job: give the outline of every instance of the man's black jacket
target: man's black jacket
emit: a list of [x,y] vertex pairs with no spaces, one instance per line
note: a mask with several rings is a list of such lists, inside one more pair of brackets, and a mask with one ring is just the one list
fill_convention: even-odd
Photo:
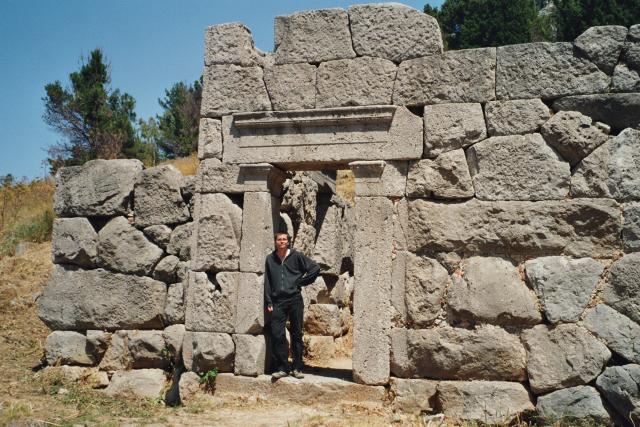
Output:
[[318,264],[298,251],[291,249],[289,254],[282,263],[276,251],[274,251],[266,257],[265,265],[264,284],[264,292],[265,304],[270,307],[274,301],[290,298],[300,292],[300,288],[314,282],[320,271]]

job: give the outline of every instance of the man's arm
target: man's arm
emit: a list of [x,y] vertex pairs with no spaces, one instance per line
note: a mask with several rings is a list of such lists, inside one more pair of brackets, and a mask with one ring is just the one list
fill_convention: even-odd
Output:
[[300,259],[303,269],[306,273],[303,277],[299,279],[297,285],[300,286],[307,286],[315,281],[320,271],[320,266],[314,261],[301,253],[299,253]]
[[265,261],[265,266],[263,278],[264,278],[264,300],[268,311],[272,311],[272,306],[273,308],[271,297],[271,286],[268,271],[268,263],[266,259]]

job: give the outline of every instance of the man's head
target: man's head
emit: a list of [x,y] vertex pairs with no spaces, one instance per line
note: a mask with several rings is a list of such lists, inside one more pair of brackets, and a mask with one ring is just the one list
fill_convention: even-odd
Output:
[[278,250],[287,249],[289,246],[289,236],[287,233],[283,232],[277,232],[274,236],[275,247],[277,251]]

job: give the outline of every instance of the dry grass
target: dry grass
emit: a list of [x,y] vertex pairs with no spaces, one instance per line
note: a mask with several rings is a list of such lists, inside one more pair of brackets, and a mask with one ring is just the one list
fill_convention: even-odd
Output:
[[197,153],[192,153],[189,157],[178,158],[174,159],[163,162],[159,165],[164,165],[169,164],[175,166],[184,176],[188,176],[195,175],[198,169],[199,161],[197,157]]
[[336,180],[336,192],[342,197],[349,202],[353,202],[355,198],[355,179],[352,170],[338,170]]

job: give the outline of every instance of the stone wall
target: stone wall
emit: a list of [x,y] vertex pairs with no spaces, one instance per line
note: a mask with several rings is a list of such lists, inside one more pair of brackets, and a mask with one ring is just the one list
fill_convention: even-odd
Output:
[[[437,22],[427,15],[397,3],[305,12],[275,18],[275,53],[255,50],[249,29],[238,23],[213,26],[205,31],[205,69],[199,145],[200,168],[193,184],[186,185],[169,167],[144,170],[135,161],[97,161],[83,167],[63,169],[58,176],[54,241],[55,275],[39,301],[41,318],[55,330],[47,343],[49,363],[104,364],[106,359],[116,369],[165,367],[149,349],[172,348],[184,332],[183,357],[188,368],[201,371],[212,367],[242,375],[256,375],[265,371],[264,314],[261,299],[262,260],[272,247],[272,232],[283,224],[293,230],[295,247],[319,259],[328,282],[353,271],[353,377],[358,383],[389,386],[396,410],[441,412],[450,417],[501,423],[536,408],[542,421],[569,415],[601,423],[638,421],[640,262],[640,27],[592,27],[571,43],[538,43],[444,52]],[[318,211],[317,187],[298,173],[285,183],[284,170],[337,169],[350,167],[355,175],[356,199],[351,209],[336,199]],[[322,337],[336,336],[343,299],[308,290],[308,332],[322,322]],[[185,294],[184,324],[175,296]],[[191,274],[183,275],[184,263],[190,259]]]

